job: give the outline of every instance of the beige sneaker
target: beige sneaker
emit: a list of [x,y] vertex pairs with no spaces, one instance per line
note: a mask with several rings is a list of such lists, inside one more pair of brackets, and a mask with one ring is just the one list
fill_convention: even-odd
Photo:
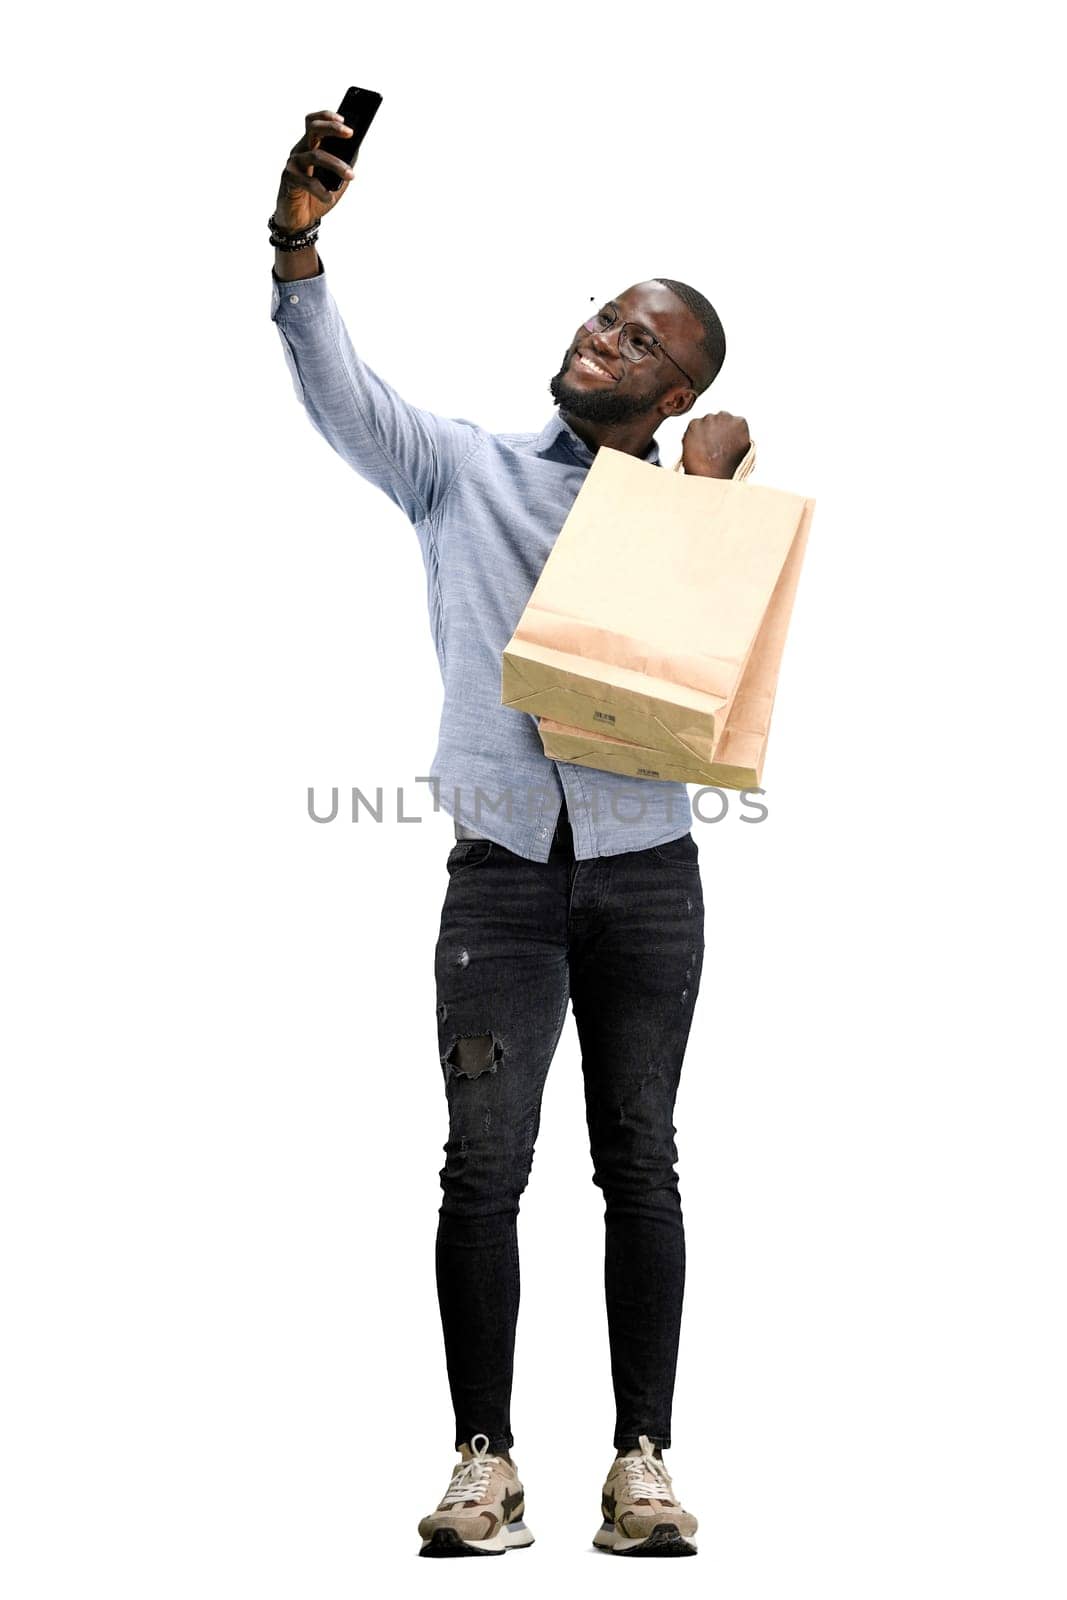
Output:
[[639,1448],[616,1457],[604,1486],[602,1501],[603,1522],[593,1539],[594,1546],[619,1555],[675,1556],[697,1554],[697,1549],[692,1540],[698,1525],[696,1517],[682,1509],[674,1493],[670,1476],[663,1461],[654,1455],[654,1448],[647,1436],[640,1435]]
[[475,1434],[469,1445],[460,1445],[461,1461],[453,1470],[451,1482],[436,1511],[421,1519],[417,1529],[423,1542],[418,1554],[428,1557],[494,1555],[533,1544],[533,1536],[523,1521],[524,1491],[513,1463],[488,1453],[489,1438],[483,1434]]

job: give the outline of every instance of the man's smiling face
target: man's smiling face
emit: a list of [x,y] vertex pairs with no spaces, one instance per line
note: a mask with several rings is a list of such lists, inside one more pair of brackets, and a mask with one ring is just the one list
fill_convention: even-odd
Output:
[[[550,381],[550,391],[563,414],[592,422],[619,423],[648,414],[658,407],[664,416],[680,415],[694,403],[695,391],[689,376],[702,383],[707,360],[701,347],[704,332],[700,322],[669,288],[653,281],[634,286],[597,309],[616,316],[614,325],[605,329],[579,327],[558,372]],[[661,344],[636,363],[620,350],[620,331],[624,322],[630,323],[626,333],[643,343],[642,334],[652,334]]]

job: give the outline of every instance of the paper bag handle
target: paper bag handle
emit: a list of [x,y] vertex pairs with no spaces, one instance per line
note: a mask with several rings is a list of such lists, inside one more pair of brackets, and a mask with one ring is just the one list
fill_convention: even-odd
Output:
[[[751,441],[748,450],[732,476],[734,480],[740,481],[748,477],[754,467],[756,458],[756,449],[755,442]],[[683,471],[683,457],[679,456],[678,461],[674,464],[673,471]]]

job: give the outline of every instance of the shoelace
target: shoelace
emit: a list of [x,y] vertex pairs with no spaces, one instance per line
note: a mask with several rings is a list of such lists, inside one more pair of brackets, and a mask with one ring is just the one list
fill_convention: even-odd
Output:
[[477,1448],[469,1460],[458,1465],[454,1470],[450,1485],[441,1503],[445,1506],[467,1501],[481,1501],[487,1490],[492,1474],[493,1467],[498,1464],[500,1458],[487,1454],[489,1439],[484,1435],[475,1435],[475,1439],[485,1439],[484,1446]]
[[662,1460],[656,1457],[642,1445],[641,1457],[625,1456],[621,1458],[627,1481],[627,1492],[631,1499],[664,1500],[671,1504],[677,1504],[668,1472]]

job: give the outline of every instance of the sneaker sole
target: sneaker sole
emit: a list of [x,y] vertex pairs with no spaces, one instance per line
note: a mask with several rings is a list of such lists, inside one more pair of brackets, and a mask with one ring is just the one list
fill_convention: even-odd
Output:
[[444,1558],[503,1555],[509,1551],[529,1547],[534,1541],[534,1537],[523,1521],[520,1519],[508,1525],[491,1539],[479,1541],[465,1541],[454,1528],[443,1527],[436,1530],[428,1539],[424,1540],[418,1554],[423,1557]]
[[667,1523],[656,1526],[650,1534],[643,1538],[630,1538],[618,1533],[612,1523],[606,1521],[594,1536],[593,1544],[597,1548],[616,1555],[659,1557],[688,1556],[697,1554],[697,1547],[693,1542],[681,1535],[676,1525]]

